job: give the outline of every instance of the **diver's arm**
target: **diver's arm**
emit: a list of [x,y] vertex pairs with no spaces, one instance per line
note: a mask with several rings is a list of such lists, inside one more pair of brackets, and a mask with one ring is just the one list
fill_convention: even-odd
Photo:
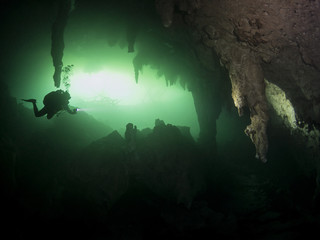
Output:
[[70,109],[68,105],[67,104],[64,108],[68,113],[72,114],[76,114],[77,112],[77,108],[76,108],[72,110]]

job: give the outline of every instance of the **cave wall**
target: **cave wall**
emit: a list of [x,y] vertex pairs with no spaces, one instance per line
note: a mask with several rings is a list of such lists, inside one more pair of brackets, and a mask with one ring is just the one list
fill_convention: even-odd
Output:
[[265,87],[264,78],[282,88],[294,106],[297,118],[306,123],[316,125],[320,123],[319,112],[319,101],[320,91],[319,84],[320,50],[319,11],[320,5],[318,1],[284,1],[280,0],[266,1],[260,0],[256,1],[242,0],[236,1],[228,0],[224,1],[220,0],[209,1],[205,0],[156,0],[155,3],[164,27],[171,28],[177,24],[181,24],[181,18],[188,27],[191,34],[199,43],[204,45],[219,55],[221,63],[228,71],[232,86],[232,97],[241,117],[244,106],[250,109],[251,124],[245,130],[246,134],[250,137],[256,148],[256,156],[265,162],[268,149],[267,128],[269,116],[268,105],[265,95]]

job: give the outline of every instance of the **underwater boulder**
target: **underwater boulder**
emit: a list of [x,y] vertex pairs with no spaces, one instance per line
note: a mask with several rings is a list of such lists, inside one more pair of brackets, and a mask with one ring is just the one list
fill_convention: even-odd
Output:
[[113,131],[111,134],[92,143],[79,154],[78,158],[74,161],[72,169],[72,174],[76,183],[81,189],[82,193],[80,197],[86,199],[89,203],[93,205],[94,209],[101,214],[110,209],[113,204],[125,193],[128,187],[128,169],[125,163],[125,158],[124,151],[125,141],[117,131]]
[[142,180],[153,192],[170,201],[190,207],[195,196],[203,189],[205,184],[204,179],[205,171],[203,167],[201,155],[196,146],[193,140],[181,134],[179,128],[170,124],[165,125],[160,125],[154,126],[153,133],[149,134],[146,138],[137,144],[137,157],[135,161],[138,174]]

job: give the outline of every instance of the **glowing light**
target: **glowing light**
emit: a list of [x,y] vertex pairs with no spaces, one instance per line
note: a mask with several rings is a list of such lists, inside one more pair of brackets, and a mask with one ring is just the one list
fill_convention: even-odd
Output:
[[95,73],[89,73],[79,72],[74,74],[71,78],[71,83],[70,92],[72,96],[77,96],[85,100],[90,101],[97,101],[104,102],[117,103],[121,105],[134,105],[140,103],[141,99],[141,95],[143,95],[143,88],[139,87],[130,77],[124,74],[112,72],[105,70]]
[[69,90],[71,97],[70,105],[74,106],[80,112],[84,111],[91,115],[98,120],[115,129],[122,129],[129,121],[134,123],[141,129],[146,127],[153,128],[155,119],[159,118],[163,120],[167,123],[183,126],[191,126],[191,131],[194,136],[198,134],[199,129],[191,92],[183,89],[179,84],[167,87],[164,77],[158,78],[155,70],[149,68],[145,68],[139,79],[139,84],[135,82],[134,75],[131,71],[125,72],[125,67],[122,71],[118,69],[118,72],[104,69],[100,71],[90,73],[74,69],[74,73],[70,78],[70,86]]
[[134,79],[134,75],[103,70],[96,73],[87,73],[80,71],[74,74],[71,78],[71,83],[70,92],[73,99],[78,98],[88,102],[102,102],[114,105],[135,105],[151,103],[167,103],[173,101],[182,97],[183,95],[190,94],[179,86],[174,86],[166,87],[164,79],[156,79],[154,72],[150,69],[146,69],[140,79],[138,85]]

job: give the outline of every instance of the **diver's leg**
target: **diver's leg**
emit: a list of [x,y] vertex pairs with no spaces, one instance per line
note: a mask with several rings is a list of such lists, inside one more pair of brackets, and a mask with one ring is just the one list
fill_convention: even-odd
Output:
[[33,106],[34,113],[35,117],[40,117],[44,116],[47,112],[47,111],[45,107],[43,108],[39,111],[37,107],[36,102],[32,102]]
[[46,108],[45,107],[43,108],[39,111],[36,104],[36,99],[21,99],[26,102],[31,102],[33,105],[34,114],[36,117],[40,117],[44,116],[47,112]]
[[36,103],[36,99],[20,99],[26,102],[29,102]]
[[39,111],[35,103],[34,105],[33,103],[34,113],[36,117],[41,117],[45,115],[46,113],[47,115],[47,111],[45,107],[43,108]]

